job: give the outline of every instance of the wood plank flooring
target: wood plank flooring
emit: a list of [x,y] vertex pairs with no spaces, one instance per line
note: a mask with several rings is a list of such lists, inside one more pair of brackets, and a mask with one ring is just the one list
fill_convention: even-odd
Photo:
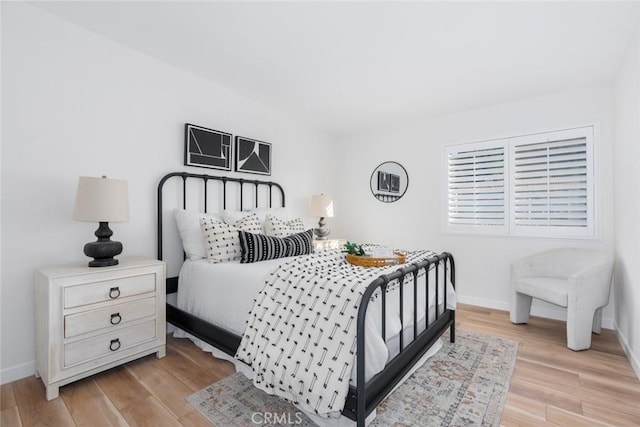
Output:
[[[528,325],[511,325],[507,312],[459,304],[455,319],[458,328],[511,339],[521,344],[502,420],[503,426],[640,426],[640,382],[633,371],[613,331],[603,330],[603,334],[593,336],[592,349],[576,353],[567,348],[564,322],[533,317]],[[213,358],[209,353],[203,352],[188,340],[176,339],[168,336],[167,357],[158,360],[152,355],[60,388],[60,398],[47,402],[41,380],[31,377],[3,385],[0,390],[1,427],[52,426],[210,426],[209,422],[183,400],[186,396],[234,372],[233,364]]]

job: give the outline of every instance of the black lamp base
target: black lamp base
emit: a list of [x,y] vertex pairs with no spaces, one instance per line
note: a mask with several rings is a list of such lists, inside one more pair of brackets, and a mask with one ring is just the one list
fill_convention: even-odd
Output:
[[90,267],[104,267],[118,265],[118,260],[113,258],[113,257],[122,253],[123,246],[120,242],[113,241],[109,240],[113,233],[110,229],[107,222],[100,222],[99,226],[94,235],[99,238],[97,241],[87,243],[84,247],[84,254],[95,259],[87,264]]
[[[111,257],[112,258],[102,259],[93,259],[95,260],[89,262],[88,265],[90,267],[105,267],[118,265],[119,263],[118,259],[113,258]],[[113,242],[116,243],[118,242]]]

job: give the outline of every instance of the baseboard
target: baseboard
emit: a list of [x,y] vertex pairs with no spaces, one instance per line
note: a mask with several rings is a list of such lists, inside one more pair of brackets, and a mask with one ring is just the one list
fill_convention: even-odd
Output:
[[633,352],[627,340],[627,338],[620,333],[620,329],[616,322],[615,329],[617,332],[618,339],[637,377],[640,379],[640,361],[636,355]]
[[6,368],[0,371],[0,384],[4,384],[24,378],[34,375],[35,371],[35,361],[25,363],[18,365]]
[[[457,297],[457,301],[461,303],[500,310],[509,311],[509,304],[508,302],[463,296],[458,294]],[[566,310],[560,307],[555,308],[551,305],[541,306],[536,305],[536,301],[534,301],[531,310],[531,315],[551,319],[566,321]],[[618,330],[615,326],[612,318],[607,318],[603,317],[602,322],[602,328],[609,329]]]
[[456,299],[458,303],[473,305],[482,307],[508,311],[509,309],[508,303],[504,303],[499,301],[470,297],[462,296],[464,295],[457,294]]

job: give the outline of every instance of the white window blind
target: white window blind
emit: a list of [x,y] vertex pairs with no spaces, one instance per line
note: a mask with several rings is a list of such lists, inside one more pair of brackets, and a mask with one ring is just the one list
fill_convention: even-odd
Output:
[[593,235],[592,192],[592,171],[591,156],[592,127],[514,138],[510,144],[513,168],[512,167],[511,209],[513,216],[511,227],[512,234],[520,235],[581,236],[589,236]]
[[491,234],[508,234],[516,236],[557,237],[571,237],[586,238],[594,236],[593,169],[593,126],[475,143],[445,146],[447,166],[447,218],[446,231]]
[[504,142],[496,143],[482,143],[453,147],[447,152],[448,170],[448,222],[450,227],[454,228],[481,231],[487,228],[497,231],[506,231],[506,197],[505,172],[506,158],[508,154]]

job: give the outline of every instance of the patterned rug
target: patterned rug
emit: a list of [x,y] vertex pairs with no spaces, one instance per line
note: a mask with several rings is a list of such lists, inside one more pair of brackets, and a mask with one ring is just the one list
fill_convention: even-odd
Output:
[[[510,340],[458,330],[455,344],[448,343],[448,333],[443,336],[443,348],[405,381],[401,386],[378,406],[377,415],[371,426],[499,426],[518,350],[518,343]],[[294,425],[299,426],[316,426],[313,422],[293,406],[279,398],[268,395],[254,387],[243,374],[237,373],[189,396],[186,400],[216,426]]]

